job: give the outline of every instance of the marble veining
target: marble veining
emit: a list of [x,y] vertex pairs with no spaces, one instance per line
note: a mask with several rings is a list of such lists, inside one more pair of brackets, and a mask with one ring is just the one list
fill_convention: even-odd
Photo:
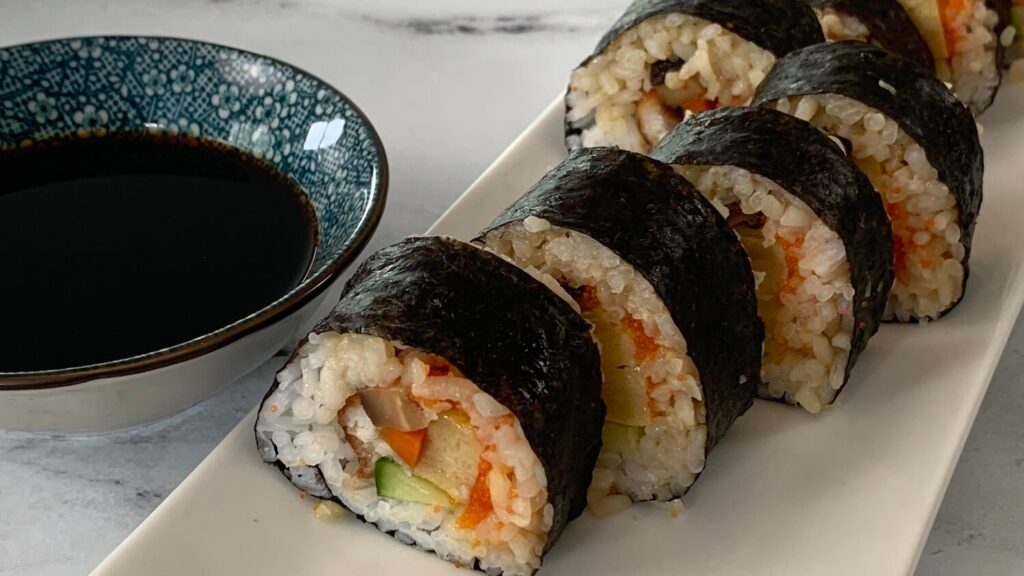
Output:
[[575,14],[546,14],[501,15],[486,17],[470,15],[459,15],[442,17],[383,18],[370,15],[363,16],[365,20],[379,26],[406,30],[423,35],[483,35],[490,34],[513,35],[521,35],[543,33],[577,33],[583,31],[600,32],[607,19]]

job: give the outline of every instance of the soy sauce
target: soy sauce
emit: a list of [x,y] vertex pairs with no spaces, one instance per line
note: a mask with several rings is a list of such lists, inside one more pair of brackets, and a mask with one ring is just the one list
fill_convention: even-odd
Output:
[[236,149],[196,139],[140,134],[114,134],[105,136],[44,141],[12,151],[0,152],[0,373],[70,368],[123,359],[177,345],[198,338],[254,313],[283,296],[302,280],[313,258],[317,232],[316,217],[303,191],[292,181],[263,162]]

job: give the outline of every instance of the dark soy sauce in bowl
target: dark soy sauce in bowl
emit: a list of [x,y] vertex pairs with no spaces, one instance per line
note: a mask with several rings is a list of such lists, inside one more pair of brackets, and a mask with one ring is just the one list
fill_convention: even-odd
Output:
[[54,139],[0,154],[0,373],[63,369],[124,359],[181,344],[223,328],[273,303],[301,282],[312,261],[317,239],[316,216],[306,196],[294,182],[265,163],[239,150],[197,139],[149,134],[113,134],[102,137]]

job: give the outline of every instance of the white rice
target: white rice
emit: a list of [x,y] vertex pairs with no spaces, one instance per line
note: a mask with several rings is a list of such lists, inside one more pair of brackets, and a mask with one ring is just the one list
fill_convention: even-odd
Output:
[[[456,372],[441,376],[431,376],[426,356],[413,349],[397,347],[378,337],[330,332],[311,335],[296,359],[277,374],[278,387],[265,402],[257,420],[256,433],[272,442],[273,450],[264,450],[264,460],[279,460],[295,474],[307,472],[313,466],[319,468],[331,493],[353,511],[404,542],[436,552],[441,558],[471,567],[477,558],[482,570],[510,575],[528,575],[537,569],[552,523],[553,509],[547,498],[545,471],[524,437],[520,424],[504,407]],[[377,496],[371,462],[368,472],[347,436],[358,438],[365,461],[387,457],[402,462],[382,439],[358,402],[348,402],[357,390],[370,387],[392,387],[407,390],[432,417],[455,406],[468,415],[492,469],[488,477],[493,511],[474,529],[461,529],[456,524],[461,505],[452,510]],[[470,486],[459,488],[461,498],[468,496]]]
[[616,322],[616,329],[623,330],[621,322],[631,319],[641,325],[644,334],[656,343],[658,349],[648,358],[637,362],[641,378],[646,381],[652,419],[634,450],[618,452],[605,448],[599,457],[588,496],[591,510],[602,515],[621,510],[632,500],[667,500],[681,495],[704,467],[706,440],[705,411],[698,372],[687,352],[686,342],[667,309],[649,282],[608,248],[586,235],[555,226],[545,220],[530,216],[522,222],[510,224],[487,235],[484,241],[489,249],[512,258],[520,266],[537,268],[571,289],[591,287],[598,308],[582,312],[591,321]]
[[961,298],[965,271],[962,264],[965,253],[961,238],[956,200],[929,162],[923,149],[906,134],[895,121],[876,110],[850,98],[833,94],[783,98],[772,104],[778,109],[808,121],[831,135],[850,141],[853,159],[869,177],[882,196],[893,227],[896,279],[886,307],[885,318],[907,321],[913,318],[933,320]]
[[865,42],[870,42],[870,32],[866,25],[857,17],[829,8],[814,7],[814,9],[826,38],[831,41],[855,40]]
[[852,310],[854,293],[844,244],[837,234],[826,226],[805,203],[784,190],[772,181],[735,166],[677,166],[675,170],[685,177],[728,218],[731,207],[745,215],[763,215],[764,221],[760,228],[735,226],[749,254],[757,283],[758,309],[766,328],[765,353],[762,368],[762,386],[758,393],[763,397],[781,399],[816,413],[832,401],[843,384],[850,351],[854,320]]
[[[692,16],[674,13],[650,18],[620,35],[601,53],[573,72],[567,97],[568,110],[567,121],[584,129],[578,139],[569,142],[571,147],[615,146],[644,154],[683,117],[683,103],[699,99],[710,101],[716,106],[741,106],[749,104],[755,90],[775,62],[773,54],[714,23]],[[679,60],[680,68],[666,73],[663,86],[653,86],[651,80],[651,67],[655,62]]]

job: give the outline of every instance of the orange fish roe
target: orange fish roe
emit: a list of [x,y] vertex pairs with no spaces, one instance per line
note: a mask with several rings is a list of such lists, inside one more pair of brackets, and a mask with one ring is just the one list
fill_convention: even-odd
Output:
[[461,529],[473,529],[482,522],[493,509],[487,477],[492,467],[490,462],[481,458],[478,468],[478,475],[470,493],[469,502],[466,507],[456,521],[456,526]]
[[639,361],[645,361],[653,358],[658,350],[659,346],[655,340],[644,332],[643,323],[631,316],[627,315],[622,319],[621,324],[623,328],[630,337],[634,345],[635,351],[634,356]]
[[683,108],[694,113],[698,113],[714,109],[717,107],[716,101],[710,100],[700,97],[687,101],[683,104]]

